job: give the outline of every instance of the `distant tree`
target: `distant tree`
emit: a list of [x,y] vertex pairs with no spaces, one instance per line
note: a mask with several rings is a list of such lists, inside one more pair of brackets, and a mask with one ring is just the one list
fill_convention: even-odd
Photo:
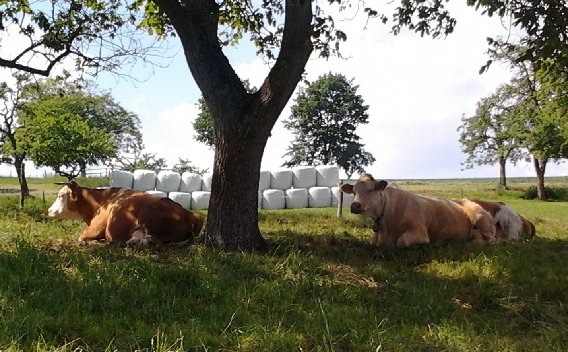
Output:
[[[502,86],[494,95],[478,104],[478,109],[472,120],[466,120],[462,130],[461,141],[466,151],[472,151],[471,157],[478,163],[493,162],[500,157],[507,157],[516,160],[527,155],[531,156],[537,178],[537,199],[546,200],[545,181],[546,166],[550,162],[558,162],[568,157],[568,104],[566,80],[550,76],[552,72],[562,75],[561,70],[541,66],[537,70],[530,61],[519,62],[513,57],[504,54],[500,59],[508,62],[513,68],[515,75],[508,85]],[[514,151],[507,155],[508,148],[513,148]]]
[[[139,117],[128,111],[118,104],[108,92],[99,92],[95,83],[81,79],[72,80],[67,72],[63,76],[36,81],[32,81],[23,87],[27,103],[21,107],[20,115],[21,119],[33,119],[36,110],[55,111],[66,111],[80,116],[86,120],[91,128],[108,132],[110,137],[108,143],[112,143],[117,151],[116,157],[120,157],[122,153],[128,153],[142,143],[142,137]],[[80,165],[81,176],[86,176],[86,165]],[[109,158],[103,158],[108,162]]]
[[0,116],[2,119],[0,126],[1,162],[15,166],[16,173],[20,187],[20,207],[24,208],[25,198],[30,195],[25,172],[25,168],[26,152],[18,148],[16,133],[21,126],[18,120],[18,110],[23,101],[22,94],[22,85],[26,83],[30,75],[19,74],[15,76],[16,80],[16,88],[12,89],[8,84],[4,82],[0,84],[0,100],[2,104],[0,108]]
[[363,98],[357,94],[358,86],[352,84],[354,80],[347,80],[344,75],[330,73],[320,77],[306,89],[300,91],[291,110],[291,116],[284,122],[284,126],[291,131],[295,137],[284,156],[290,157],[283,166],[330,164],[336,164],[342,168],[349,177],[356,171],[364,171],[364,167],[376,161],[371,154],[363,150],[363,144],[359,143],[360,138],[355,132],[358,125],[368,123],[368,106],[364,104]]
[[462,117],[462,125],[457,128],[460,134],[459,141],[462,146],[462,151],[467,155],[467,159],[461,164],[467,168],[472,168],[476,165],[499,165],[499,185],[507,189],[506,165],[507,161],[514,163],[528,157],[528,152],[524,149],[519,137],[519,133],[523,126],[522,122],[514,118],[517,101],[514,94],[516,87],[509,84],[500,86],[495,92],[479,101],[474,115],[469,117]]
[[[545,190],[545,174],[547,165],[551,162],[559,162],[568,157],[568,99],[568,71],[563,63],[563,59],[550,59],[541,61],[536,65],[530,58],[520,62],[518,52],[526,52],[525,47],[517,46],[514,51],[510,50],[504,50],[498,53],[498,58],[510,65],[515,75],[511,82],[516,89],[512,93],[517,101],[516,110],[513,116],[525,127],[519,131],[519,137],[531,156],[537,179],[536,189],[538,199],[545,200],[547,196]],[[568,53],[564,53],[563,57],[568,59]]]
[[179,173],[189,172],[201,175],[203,175],[209,171],[209,169],[208,168],[204,169],[199,168],[198,166],[194,166],[192,162],[188,159],[186,159],[178,158],[178,162],[173,166],[172,170],[175,171]]
[[138,169],[145,169],[159,171],[163,169],[167,169],[167,160],[164,158],[157,157],[156,153],[144,152],[144,145],[142,144],[132,150],[130,154],[122,156],[113,160],[111,167],[132,172]]
[[117,152],[116,146],[108,141],[112,139],[108,132],[91,127],[86,119],[79,115],[61,110],[36,110],[34,118],[26,122],[24,127],[18,130],[17,134],[18,144],[21,149],[26,151],[28,157],[38,166],[52,167],[56,173],[66,177],[70,180],[80,175],[82,166],[101,162],[116,156]]
[[[196,104],[199,110],[198,116],[193,123],[193,127],[196,133],[194,139],[199,142],[203,143],[213,149],[215,145],[215,133],[213,123],[213,118],[204,98],[201,96]],[[251,86],[249,80],[243,80],[243,85],[247,92],[251,94],[255,93],[257,91],[257,87]]]
[[[19,154],[25,155],[42,166],[51,166],[59,173],[67,177],[86,176],[86,166],[99,164],[107,162],[141,142],[140,122],[137,116],[125,110],[107,93],[98,93],[93,83],[82,79],[72,80],[68,74],[37,81],[30,77],[19,81],[18,92],[20,98],[17,110],[18,129],[16,135],[17,144],[8,151],[14,155]],[[52,148],[65,151],[58,164],[56,157],[46,156]],[[56,137],[44,135],[48,131],[55,133],[61,133],[59,143]],[[72,124],[68,126],[60,126],[58,130],[52,126],[53,123]],[[76,122],[79,118],[84,120],[87,128]],[[76,143],[94,143],[90,146],[83,146]],[[70,135],[74,131],[79,135],[75,137]],[[40,134],[45,140],[36,139]],[[99,140],[101,136],[105,136],[105,140]],[[102,146],[103,141],[109,146]],[[33,152],[27,149],[33,147]],[[39,149],[48,148],[44,151]]]

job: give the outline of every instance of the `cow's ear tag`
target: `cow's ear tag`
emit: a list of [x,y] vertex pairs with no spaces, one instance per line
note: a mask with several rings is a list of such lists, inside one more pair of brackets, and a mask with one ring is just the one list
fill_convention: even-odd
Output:
[[388,183],[387,181],[383,180],[380,181],[375,183],[375,189],[381,191],[385,189],[387,187]]

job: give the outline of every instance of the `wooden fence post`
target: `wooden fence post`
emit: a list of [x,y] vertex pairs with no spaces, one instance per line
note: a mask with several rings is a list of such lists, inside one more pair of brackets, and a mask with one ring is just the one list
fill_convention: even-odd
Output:
[[338,193],[339,199],[338,198],[337,213],[337,217],[340,218],[342,217],[343,201],[343,196],[344,198],[343,192],[341,189],[341,187],[343,183],[343,181],[340,181],[338,184],[339,189]]

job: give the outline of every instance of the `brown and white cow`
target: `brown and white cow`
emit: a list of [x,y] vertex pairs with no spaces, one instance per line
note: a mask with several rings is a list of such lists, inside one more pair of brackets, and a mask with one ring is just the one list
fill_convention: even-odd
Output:
[[511,239],[515,240],[521,238],[530,239],[534,239],[535,235],[535,227],[533,223],[516,212],[504,203],[500,202],[495,202],[476,199],[471,199],[471,201],[477,203],[493,216],[497,232],[497,237],[501,239],[507,240]]
[[424,196],[387,186],[387,181],[377,181],[369,174],[363,174],[355,185],[345,184],[341,187],[343,192],[355,194],[351,207],[351,213],[366,215],[374,220],[373,230],[375,234],[378,245],[404,247],[435,242],[468,241],[483,243],[491,242],[495,234],[495,229],[490,215],[479,206],[471,204],[469,210],[465,210],[462,206],[451,200]]
[[180,245],[188,243],[201,231],[204,221],[204,215],[190,212],[177,203],[167,198],[161,198],[132,189],[118,188],[97,189],[82,187],[72,181],[63,185],[58,193],[57,198],[48,210],[48,217],[59,219],[81,219],[89,226],[78,236],[81,243],[89,241],[98,240],[125,242],[131,245],[146,245],[151,243],[162,244],[176,244]]

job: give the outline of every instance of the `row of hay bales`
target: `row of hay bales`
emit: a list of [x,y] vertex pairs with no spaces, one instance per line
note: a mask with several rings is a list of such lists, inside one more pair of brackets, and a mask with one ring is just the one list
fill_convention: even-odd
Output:
[[[337,185],[339,181],[339,170],[337,166],[302,166],[271,171],[261,171],[259,182],[259,208],[266,209],[277,209],[316,208],[336,206],[340,197],[340,191]],[[209,204],[212,174],[201,175],[189,172],[181,174],[173,171],[163,170],[157,173],[151,170],[138,169],[132,172],[116,170],[111,172],[110,179],[110,186],[137,189],[161,197],[168,197],[188,209],[207,209]],[[343,206],[348,206],[352,200],[352,195],[344,194]]]

